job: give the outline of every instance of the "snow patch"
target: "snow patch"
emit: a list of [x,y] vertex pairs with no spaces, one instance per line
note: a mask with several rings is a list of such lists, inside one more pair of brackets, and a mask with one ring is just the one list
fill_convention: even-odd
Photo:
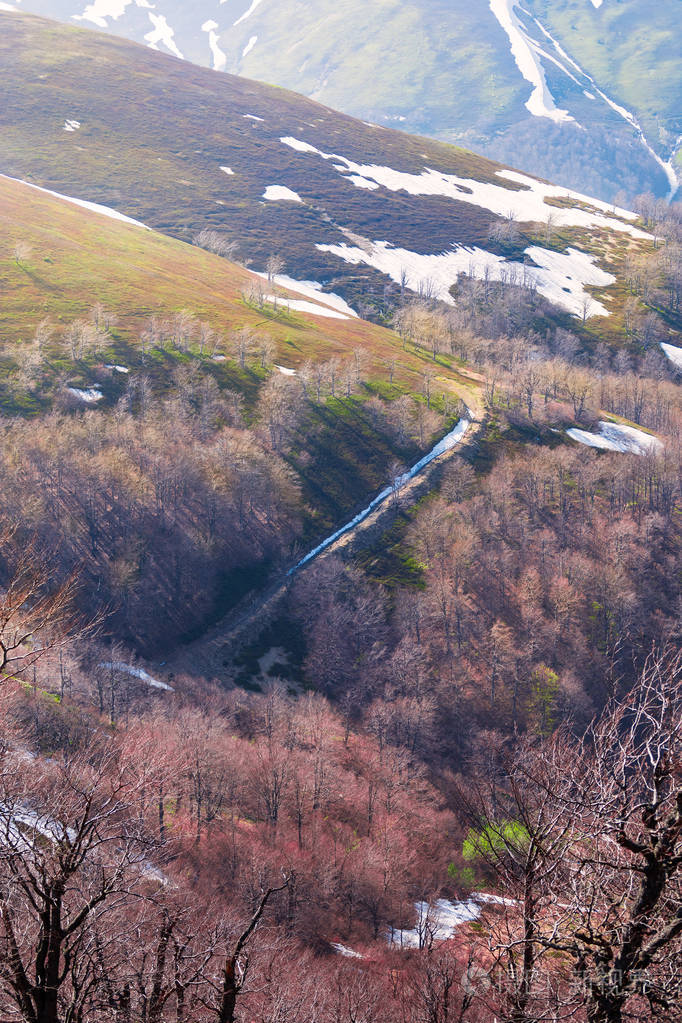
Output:
[[104,398],[102,392],[97,388],[85,388],[83,389],[70,386],[66,388],[70,393],[82,401],[87,404],[95,404]]
[[167,684],[154,678],[143,669],[120,662],[103,662],[97,666],[108,670],[119,671],[139,679],[152,688],[154,688],[169,692],[174,692],[173,688]]
[[258,35],[254,35],[250,37],[250,38],[242,53],[242,58],[244,58],[252,51],[256,44],[258,39]]
[[527,33],[515,11],[516,0],[490,0],[490,9],[510,40],[511,51],[518,68],[525,80],[533,86],[532,93],[525,106],[533,116],[547,118],[557,123],[575,121],[568,111],[557,108],[546,81],[544,70],[539,58],[540,49]]
[[678,368],[682,369],[682,348],[666,343],[661,343],[660,346],[666,357]]
[[67,132],[74,132],[81,128],[81,124],[79,121],[73,120],[66,120],[64,123],[63,130]]
[[609,312],[601,303],[591,298],[584,286],[604,287],[614,283],[617,279],[594,264],[595,257],[571,248],[564,255],[533,245],[524,251],[534,260],[535,266],[507,260],[478,247],[454,246],[452,250],[437,254],[422,254],[391,246],[387,241],[375,241],[369,248],[339,244],[317,245],[318,250],[328,252],[353,265],[364,264],[375,268],[400,285],[404,277],[408,288],[417,292],[427,287],[435,297],[449,304],[455,304],[449,292],[459,274],[464,273],[480,279],[484,277],[509,284],[533,285],[543,297],[574,315],[587,318],[598,315],[608,316]]
[[433,941],[443,942],[451,938],[459,926],[477,919],[481,913],[480,905],[472,898],[466,901],[454,903],[446,899],[439,899],[432,905],[424,901],[416,902],[417,922],[415,928],[402,930],[390,930],[387,935],[389,945],[405,948],[421,948]]
[[485,904],[501,905],[507,907],[512,907],[518,905],[518,901],[516,900],[503,897],[491,894],[478,892],[471,897],[480,903]]
[[130,368],[121,365],[113,364],[106,364],[104,368],[123,374],[130,374]]
[[581,444],[598,449],[643,455],[661,450],[663,446],[659,439],[633,427],[600,420],[599,425],[599,433],[594,433],[576,428],[572,428],[566,431],[567,435]]
[[277,364],[275,364],[274,367],[281,375],[292,377],[297,375],[296,370]]
[[305,142],[293,137],[281,137],[279,141],[298,152],[322,155],[319,149]]
[[339,943],[332,943],[331,947],[339,954],[346,958],[363,959],[363,956],[346,945]]
[[286,306],[289,311],[294,311],[311,314],[327,318],[346,320],[350,318],[339,311],[327,307],[302,300],[296,300],[286,297],[271,295],[263,295],[264,300],[279,306]]
[[151,49],[158,49],[158,43],[162,43],[170,52],[180,59],[184,59],[183,55],[177,46],[174,39],[174,31],[168,24],[164,15],[157,15],[149,11],[148,16],[153,27],[151,31],[145,34],[144,38]]
[[[272,278],[274,284],[312,299],[316,302],[326,305],[343,313],[348,317],[357,318],[357,314],[347,302],[340,296],[332,292],[324,292],[321,284],[314,281],[300,281],[285,275],[276,274]],[[255,273],[263,279],[268,279],[267,273]]]
[[259,122],[264,123],[264,118],[260,117],[256,115],[249,114],[245,114],[242,118],[251,120],[255,122]]
[[371,190],[377,190],[380,186],[375,182],[367,179],[358,175],[351,175],[346,178],[351,181],[356,187]]
[[208,19],[202,26],[202,30],[209,35],[209,45],[213,58],[213,69],[220,71],[225,69],[227,61],[227,57],[220,47],[219,42],[219,36],[217,30],[219,26],[215,21]]
[[[586,72],[567,53],[536,17],[532,17],[535,23],[543,34],[553,45],[556,51],[594,90],[605,103],[634,129],[640,142],[652,158],[660,167],[666,175],[670,186],[667,198],[667,202],[671,202],[680,186],[674,161],[676,154],[682,143],[682,135],[677,139],[671,151],[667,161],[663,160],[653,148],[646,137],[640,123],[634,114],[612,99],[598,87],[593,77]],[[580,85],[576,78],[561,64],[544,51],[538,51],[553,61],[575,82]],[[594,95],[589,91],[583,90],[589,98],[594,99]],[[597,4],[592,0],[595,7],[601,7],[602,0]]]
[[40,192],[73,204],[93,212],[101,214],[110,218],[150,230],[146,225],[115,210],[105,206],[95,203],[65,195],[36,185],[26,181],[0,174],[0,177],[23,185]]
[[284,186],[272,185],[267,187],[263,194],[263,198],[269,201],[289,201],[298,203],[302,203],[300,196],[294,191]]
[[[631,222],[637,219],[636,214],[566,188],[550,184],[511,170],[497,170],[496,176],[524,187],[513,190],[500,183],[480,181],[426,168],[419,174],[401,171],[382,165],[362,165],[337,154],[327,154],[302,140],[291,137],[282,137],[279,141],[298,152],[314,154],[330,162],[354,184],[366,187],[366,182],[370,181],[391,191],[405,191],[412,196],[436,195],[477,206],[505,218],[511,215],[518,221],[544,223],[551,214],[555,227],[574,226],[588,229],[601,228],[626,233],[643,240],[653,240],[651,235],[635,227]],[[547,199],[568,199],[592,207],[587,210],[575,206],[559,207],[548,204]]]
[[153,6],[146,0],[94,0],[94,2],[87,5],[81,14],[72,16],[73,20],[82,21],[88,21],[100,28],[108,28],[107,19],[118,20],[133,3],[139,8],[149,8]]
[[235,171],[231,168],[226,166],[221,166],[220,169],[224,173],[229,176],[234,176]]
[[233,27],[236,27],[242,23],[250,17],[255,11],[262,1],[263,0],[252,0],[251,4],[247,11],[243,14],[234,22]]
[[23,806],[11,806],[3,803],[0,807],[0,845],[15,852],[27,853],[32,851],[42,838],[46,838],[57,845],[76,839],[76,832],[47,815],[38,813]]

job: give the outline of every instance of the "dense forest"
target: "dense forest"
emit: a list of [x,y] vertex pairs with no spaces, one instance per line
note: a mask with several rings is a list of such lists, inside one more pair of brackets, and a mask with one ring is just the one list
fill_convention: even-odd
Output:
[[[239,326],[225,337],[187,310],[151,317],[124,349],[114,314],[99,306],[68,324],[41,319],[2,351],[0,619],[0,1015],[10,1023],[492,1023],[671,1021],[682,1009],[682,670],[679,653],[682,618],[682,408],[678,365],[663,354],[680,328],[680,212],[642,196],[638,211],[657,236],[650,252],[629,257],[618,322],[600,337],[589,317],[560,317],[522,280],[495,282],[460,275],[452,307],[396,287],[366,294],[366,313],[393,327],[389,358],[355,345],[341,355],[282,366],[258,284],[239,301],[264,317],[261,331]],[[299,564],[302,555],[361,508],[386,482],[395,489],[366,539]],[[449,429],[471,417],[468,444],[447,453],[414,500],[395,481]],[[601,450],[577,441],[610,424],[635,432],[645,447]],[[295,321],[276,297],[273,316],[291,332]],[[501,247],[515,244],[512,223],[495,239]],[[15,267],[30,256],[15,248]]]

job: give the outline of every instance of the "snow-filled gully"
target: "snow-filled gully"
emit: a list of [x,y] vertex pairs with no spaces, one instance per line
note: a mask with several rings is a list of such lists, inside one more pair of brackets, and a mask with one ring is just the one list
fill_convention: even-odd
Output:
[[[669,184],[668,202],[672,201],[680,185],[674,159],[682,143],[682,135],[677,139],[667,160],[663,159],[650,144],[637,117],[610,97],[598,87],[593,77],[582,68],[563,48],[537,18],[522,7],[518,0],[489,0],[490,9],[502,28],[509,37],[511,53],[521,74],[533,87],[531,96],[525,105],[533,116],[549,118],[557,123],[575,121],[568,111],[557,108],[546,81],[542,58],[551,62],[577,85],[592,99],[597,98],[584,87],[589,87],[619,116],[625,120],[635,131],[641,144],[665,174]],[[517,7],[528,18],[532,20],[545,38],[554,48],[558,57],[551,54],[535,39],[531,36],[516,12]],[[603,0],[590,0],[597,10],[602,6]],[[567,64],[584,80],[580,82],[566,65]]]
[[361,511],[351,520],[324,540],[298,562],[286,575],[291,576],[333,544],[338,539],[352,530],[366,519],[380,506],[397,493],[411,480],[417,476],[434,460],[460,443],[471,425],[470,419],[464,418],[446,435],[421,459],[405,473],[397,478],[391,486],[385,488]]

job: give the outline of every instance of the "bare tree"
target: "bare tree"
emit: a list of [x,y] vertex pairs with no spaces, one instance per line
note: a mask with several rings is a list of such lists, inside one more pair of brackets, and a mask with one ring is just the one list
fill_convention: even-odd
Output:
[[35,543],[15,546],[16,531],[7,528],[0,537],[0,559],[10,563],[9,576],[0,592],[0,681],[6,676],[23,677],[45,651],[59,644],[76,623],[73,605],[76,589],[76,577],[71,577],[54,588],[50,566],[40,554]]
[[281,274],[285,267],[285,262],[282,256],[278,254],[272,254],[268,259],[266,263],[266,270],[268,282],[272,284],[277,276]]
[[289,879],[285,878],[284,883],[276,887],[270,887],[263,891],[251,919],[229,947],[222,966],[222,980],[217,1003],[212,1009],[218,1023],[234,1023],[238,997],[245,984],[249,967],[249,943],[264,914],[267,905],[271,897],[289,886]]
[[[557,1018],[557,1006],[582,1007],[589,1023],[670,1021],[682,1014],[682,990],[676,968],[682,949],[682,654],[669,653],[649,659],[634,690],[623,700],[614,699],[579,741],[564,728],[545,742],[526,741],[513,753],[478,805],[478,818],[467,840],[477,856],[491,867],[509,900],[503,904],[501,918],[489,928],[489,947],[505,978],[504,988],[515,1022]],[[557,955],[573,969],[572,985],[555,965]]]
[[[0,776],[0,987],[3,1013],[28,1023],[56,1023],[85,1018],[91,997],[96,997],[97,962],[108,953],[97,955],[96,938],[107,934],[106,919],[117,912],[123,902],[142,896],[149,883],[150,842],[137,808],[147,779],[130,770],[111,743],[93,744],[87,757],[53,758],[50,762],[33,764],[30,771],[20,770],[6,756]],[[121,935],[109,933],[107,940],[119,941]]]
[[18,267],[23,266],[30,258],[32,254],[32,247],[26,242],[19,241],[15,245],[12,252],[12,257]]

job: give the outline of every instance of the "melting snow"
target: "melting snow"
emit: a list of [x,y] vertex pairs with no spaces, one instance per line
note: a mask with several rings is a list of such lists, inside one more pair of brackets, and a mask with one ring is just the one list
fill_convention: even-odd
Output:
[[[249,18],[255,11],[262,1],[263,0],[252,0],[251,4],[247,11],[240,16],[234,23],[234,28]],[[222,4],[223,0],[221,0]]]
[[267,187],[262,197],[270,201],[288,201],[301,203],[302,201],[299,195],[294,191],[284,186],[272,185]]
[[519,904],[514,900],[490,894],[477,892],[471,894],[467,900],[455,902],[445,899],[439,899],[432,905],[421,900],[415,904],[418,922],[415,928],[402,930],[390,930],[387,934],[389,944],[405,948],[419,948],[432,941],[445,941],[453,936],[457,927],[475,920],[481,915],[481,904],[488,904],[512,907]]
[[508,907],[518,905],[517,900],[506,898],[492,894],[482,893],[477,893],[472,896],[477,902],[485,904],[502,905]]
[[[588,229],[601,228],[627,233],[636,238],[650,240],[652,236],[623,221],[637,220],[636,214],[563,187],[549,184],[511,170],[496,171],[498,177],[524,187],[514,190],[496,183],[461,177],[426,168],[419,174],[400,171],[381,165],[361,165],[337,154],[328,154],[305,142],[292,137],[282,137],[279,141],[298,152],[315,154],[325,160],[338,161],[334,164],[340,171],[345,169],[350,176],[344,175],[355,184],[370,181],[391,191],[405,191],[411,195],[437,195],[478,206],[505,218],[511,214],[517,221],[543,223],[551,213],[555,226],[574,226]],[[545,199],[569,199],[590,206],[592,211],[575,207],[556,207],[547,203]]]
[[168,24],[164,15],[156,15],[150,11],[148,14],[149,19],[153,27],[144,37],[151,49],[158,49],[157,43],[162,43],[172,53],[180,59],[184,59],[183,55],[177,46],[174,40],[174,31]]
[[277,364],[273,367],[281,374],[285,376],[296,376],[296,370]]
[[340,537],[354,528],[363,521],[378,507],[390,497],[400,491],[405,484],[436,458],[455,447],[462,439],[471,424],[469,419],[461,419],[453,430],[444,437],[421,459],[404,474],[398,477],[392,486],[387,487],[378,494],[365,509],[360,512],[349,522],[323,541],[298,562],[287,574],[291,575],[326,549]]
[[106,364],[104,368],[123,374],[130,374],[130,368],[121,365],[113,364]]
[[569,437],[581,444],[598,449],[637,454],[641,455],[660,450],[664,446],[658,439],[640,430],[628,426],[600,420],[599,424],[600,430],[598,434],[576,428],[572,428],[566,431]]
[[[587,81],[603,101],[630,125],[635,131],[640,142],[654,160],[664,172],[670,185],[667,200],[671,202],[679,186],[679,181],[674,163],[674,158],[682,142],[682,135],[675,143],[667,161],[663,160],[648,142],[641,125],[635,115],[604,93],[597,85],[593,77],[581,68],[568,54],[540,22],[537,18],[533,17],[535,23],[546,38],[550,41],[561,58],[573,67],[575,71]],[[538,52],[552,61],[577,84],[581,84],[567,69],[563,64],[544,51],[538,48]],[[589,98],[594,99],[594,95],[587,90],[583,90]],[[594,6],[598,8],[602,5],[602,0],[597,3],[592,0]]]
[[208,33],[209,39],[209,46],[211,50],[213,58],[213,69],[219,71],[224,70],[227,62],[227,57],[220,47],[219,42],[219,36],[217,32],[218,24],[212,20],[208,20],[202,24],[202,31]]
[[250,38],[242,53],[242,58],[245,58],[252,50],[256,44],[258,39],[258,35],[254,35],[250,37]]
[[174,691],[172,687],[154,678],[143,669],[128,665],[123,662],[103,662],[98,667],[122,672],[137,678],[145,682],[151,687],[170,692]]
[[86,7],[81,15],[73,15],[73,20],[88,21],[101,28],[107,28],[107,18],[118,20],[133,3],[139,8],[149,8],[153,6],[146,0],[96,0]]
[[288,310],[312,314],[323,317],[344,320],[348,320],[349,317],[338,311],[322,305],[302,300],[294,300],[286,297],[271,295],[264,295],[264,300],[280,306],[286,306]]
[[[324,292],[321,284],[314,281],[299,281],[285,275],[277,274],[272,278],[277,285],[313,299],[315,302],[319,302],[345,313],[347,317],[357,318],[357,314],[342,297],[332,292]],[[256,275],[264,279],[268,278],[267,273],[257,273]]]
[[377,190],[380,186],[375,182],[358,175],[351,175],[347,178],[357,187],[372,190]]
[[366,264],[389,276],[395,283],[400,284],[405,274],[407,287],[416,292],[428,282],[435,297],[449,304],[455,304],[448,291],[461,272],[481,279],[487,274],[489,279],[519,284],[533,284],[545,298],[577,316],[609,315],[608,310],[585,291],[584,285],[604,287],[614,283],[617,279],[594,264],[595,257],[571,248],[564,255],[533,245],[525,250],[537,266],[510,261],[477,247],[454,246],[452,250],[438,254],[427,255],[391,246],[387,241],[376,241],[367,249],[345,243],[315,246],[321,251],[326,251],[354,265]]
[[534,88],[525,106],[533,116],[548,118],[558,123],[575,120],[567,111],[557,108],[546,81],[544,70],[538,56],[539,48],[526,32],[514,9],[517,5],[516,0],[490,0],[490,9],[509,38],[513,57],[522,75]]
[[660,346],[663,352],[670,361],[678,368],[682,369],[682,348],[665,343],[661,343]]
[[68,132],[72,132],[77,131],[81,126],[81,122],[74,120],[66,120],[64,123],[63,130]]
[[348,958],[363,959],[364,957],[360,954],[347,946],[340,943],[332,943],[331,947],[339,954],[344,957]]
[[36,844],[36,835],[58,844],[67,840],[74,841],[76,837],[76,832],[47,815],[38,813],[23,807],[0,805],[0,844],[17,852],[30,852]]
[[68,386],[67,390],[76,397],[88,404],[94,404],[102,400],[103,396],[102,392],[96,388],[90,388],[84,389]]
[[36,185],[25,181],[0,174],[1,178],[19,183],[35,190],[63,200],[91,211],[130,224],[150,230],[145,224],[132,218],[126,216],[111,208],[95,203],[62,194]]
[[438,899],[432,907],[428,902],[421,901],[416,903],[417,921],[415,928],[402,930],[390,930],[387,934],[389,944],[405,948],[420,948],[430,941],[445,941],[452,937],[459,926],[477,919],[481,912],[480,906],[472,898],[466,901],[454,903],[446,899]]
[[311,153],[319,155],[323,155],[319,149],[307,143],[292,137],[281,137],[280,141],[291,148],[299,152],[306,153]]

